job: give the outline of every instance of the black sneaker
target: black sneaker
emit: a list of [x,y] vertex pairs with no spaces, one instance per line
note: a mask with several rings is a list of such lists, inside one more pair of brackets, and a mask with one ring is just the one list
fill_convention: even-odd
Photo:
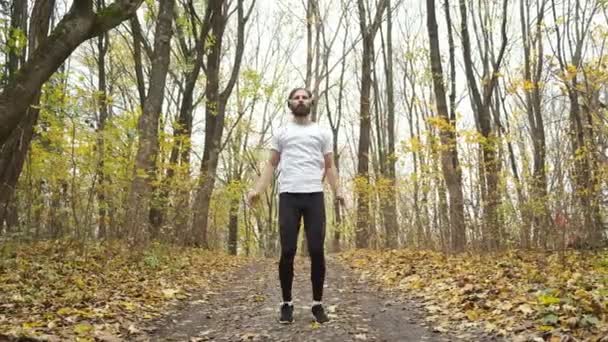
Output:
[[284,324],[289,324],[293,323],[294,319],[293,318],[293,305],[290,305],[286,303],[285,303],[281,305],[279,323]]
[[319,323],[325,323],[329,321],[329,319],[325,312],[324,308],[321,304],[317,304],[313,306],[312,307],[312,313],[316,322]]

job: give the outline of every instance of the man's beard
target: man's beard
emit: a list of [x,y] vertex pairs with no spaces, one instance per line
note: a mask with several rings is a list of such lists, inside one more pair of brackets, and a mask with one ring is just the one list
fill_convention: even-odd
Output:
[[309,106],[303,105],[299,105],[292,108],[292,111],[293,115],[302,117],[306,116],[310,114],[311,109]]

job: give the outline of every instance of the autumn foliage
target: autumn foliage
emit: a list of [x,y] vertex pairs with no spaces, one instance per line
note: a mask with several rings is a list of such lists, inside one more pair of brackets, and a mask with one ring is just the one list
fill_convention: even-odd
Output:
[[480,255],[465,254],[452,256],[434,252],[403,250],[383,251],[359,250],[344,253],[340,257],[364,278],[375,282],[383,287],[395,290],[404,297],[415,299],[423,304],[428,315],[427,320],[439,331],[463,331],[473,328],[478,328],[496,335],[522,341],[542,337],[555,341],[572,337],[584,340],[603,340],[608,333],[608,252],[594,254],[577,252],[557,253],[522,251],[512,251],[494,254]]

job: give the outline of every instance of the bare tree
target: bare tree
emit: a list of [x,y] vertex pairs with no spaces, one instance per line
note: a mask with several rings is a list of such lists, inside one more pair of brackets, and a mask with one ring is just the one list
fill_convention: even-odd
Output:
[[[443,69],[441,60],[434,0],[427,0],[427,27],[429,36],[430,48],[430,58],[437,111],[442,121],[439,131],[442,146],[441,153],[441,162],[444,178],[447,185],[449,197],[449,206],[451,234],[451,246],[453,251],[458,252],[463,251],[466,245],[466,229],[464,221],[464,206],[462,188],[462,178],[458,158],[457,145],[455,131],[455,122],[449,118],[448,105],[446,99],[446,92],[443,80]],[[447,25],[451,25],[449,18]]]
[[[583,65],[583,54],[590,26],[600,7],[600,1],[585,1],[584,4],[577,0],[564,4],[565,20],[558,19],[555,1],[551,1],[556,36],[555,47],[555,55],[559,63],[560,69],[564,74],[564,82],[569,100],[570,140],[573,155],[574,165],[572,176],[575,189],[574,195],[581,209],[578,216],[582,225],[578,227],[582,234],[582,239],[590,246],[598,246],[604,239],[602,235],[602,219],[598,199],[598,180],[597,161],[593,154],[594,120],[589,106],[582,106],[581,85],[581,76],[578,71]],[[559,28],[563,24],[564,28]]]
[[[473,60],[471,54],[471,45],[469,36],[466,0],[459,0],[461,19],[461,32],[463,55],[467,81],[476,121],[477,127],[484,139],[481,144],[483,170],[480,182],[483,186],[482,194],[484,215],[483,233],[482,237],[484,241],[485,248],[490,250],[497,249],[501,242],[497,208],[500,200],[500,195],[498,187],[498,178],[499,160],[497,156],[497,135],[492,126],[492,120],[491,109],[494,92],[508,41],[507,32],[508,0],[502,0],[502,20],[501,29],[502,41],[497,57],[491,62],[492,66],[484,67],[483,80],[481,91],[475,76]],[[484,52],[485,56],[489,55],[488,37],[486,37]],[[484,62],[489,61],[485,57]]]
[[[193,114],[195,107],[195,89],[200,74],[204,67],[204,53],[209,32],[210,12],[206,11],[201,22],[191,1],[184,5],[194,37],[194,42],[189,43],[185,31],[178,26],[176,32],[179,49],[185,60],[191,67],[183,71],[183,92],[177,118],[173,129],[174,133],[174,143],[171,149],[169,163],[163,183],[163,187],[157,199],[158,207],[152,207],[150,215],[152,224],[160,228],[167,215],[167,203],[169,199],[169,187],[175,176],[177,169],[187,173],[190,167],[191,139],[193,123]],[[175,208],[176,214],[173,222],[178,240],[186,241],[188,216],[182,213],[190,207],[190,192],[186,189],[178,189],[175,200]]]
[[[334,164],[338,173],[340,172],[340,153],[338,145],[338,137],[341,124],[343,117],[343,104],[345,83],[346,63],[341,63],[341,67],[338,85],[338,96],[336,100],[337,108],[334,116],[330,110],[329,91],[329,77],[326,77],[326,88],[324,92],[326,98],[325,100],[327,116],[332,130]],[[332,249],[336,252],[340,251],[341,245],[342,214],[339,201],[334,198],[333,205],[334,214],[333,218],[334,234],[332,240]],[[324,34],[324,44],[326,53],[324,62],[325,66],[325,70],[329,70],[329,52],[333,43],[328,45]],[[347,50],[347,44],[349,35],[348,24],[343,24],[345,29],[342,47],[343,52]],[[346,8],[343,6],[343,13],[346,13]]]
[[368,246],[369,226],[370,218],[369,205],[370,197],[365,185],[369,183],[369,164],[371,123],[370,114],[370,103],[372,79],[372,62],[374,47],[374,40],[377,32],[381,24],[383,13],[387,6],[387,0],[380,0],[377,5],[376,13],[372,22],[368,23],[366,3],[362,0],[358,0],[359,20],[359,24],[363,40],[363,45],[361,73],[360,122],[358,153],[357,176],[359,178],[357,184],[357,214],[356,237],[356,247],[363,248]]
[[205,144],[201,166],[200,178],[194,205],[193,232],[195,232],[195,244],[204,248],[208,247],[207,233],[209,209],[211,197],[214,187],[219,154],[221,150],[226,110],[226,105],[236,82],[240,68],[245,42],[244,29],[255,2],[254,0],[246,14],[242,0],[237,0],[238,27],[235,59],[230,77],[224,89],[220,91],[220,75],[222,43],[224,38],[224,33],[229,15],[228,4],[223,0],[212,0],[207,3],[210,18],[210,34],[214,42],[207,52],[206,57],[206,74],[207,78],[205,92],[206,103],[205,114]]
[[[545,8],[547,1],[541,1],[540,6],[536,10],[534,32],[530,32],[533,27],[531,22],[530,5],[529,0],[520,2],[520,10],[524,55],[524,79],[525,105],[532,141],[534,163],[531,184],[531,199],[530,208],[526,211],[531,213],[531,222],[534,230],[532,232],[536,244],[545,244],[549,219],[547,204],[547,179],[545,163],[546,155],[545,129],[542,108],[542,97],[543,87],[541,83],[543,75],[544,61],[542,26],[544,20]],[[523,248],[530,247],[530,232],[526,232],[525,225],[522,234],[522,244]]]
[[387,105],[386,103],[387,121],[386,130],[387,132],[387,155],[382,157],[380,168],[382,176],[388,181],[386,194],[381,196],[382,201],[381,206],[384,218],[384,222],[386,235],[385,244],[386,248],[396,248],[399,242],[398,237],[399,226],[397,218],[396,195],[396,165],[397,157],[395,151],[395,112],[393,60],[394,60],[392,35],[393,31],[393,22],[392,24],[393,11],[390,0],[387,0],[387,24],[386,45],[382,43],[385,69]]
[[[98,211],[98,225],[100,238],[106,238],[107,234],[107,222],[109,221],[107,197],[108,197],[107,190],[110,181],[104,171],[105,145],[104,132],[109,115],[107,86],[106,75],[106,57],[109,46],[109,36],[107,32],[97,37],[97,43],[98,91],[97,99],[98,113],[97,132],[98,136],[97,141],[98,163],[97,170],[98,174],[97,177],[99,185],[97,189]],[[101,11],[105,6],[105,0],[97,0],[97,12]]]
[[[146,230],[150,228],[147,216],[149,208],[152,188],[151,184],[156,177],[156,163],[159,147],[158,135],[160,114],[164,98],[165,86],[170,59],[170,48],[171,44],[174,0],[162,0],[159,4],[159,11],[156,24],[154,48],[148,91],[138,125],[139,137],[139,143],[135,163],[134,176],[129,195],[125,220],[125,229],[137,244],[144,242],[147,234]],[[152,238],[156,237],[157,231],[151,231]]]

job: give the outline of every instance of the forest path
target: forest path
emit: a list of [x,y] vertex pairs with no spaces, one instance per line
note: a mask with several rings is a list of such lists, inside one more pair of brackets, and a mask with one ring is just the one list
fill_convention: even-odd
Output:
[[388,293],[365,282],[331,256],[327,258],[328,263],[324,294],[324,304],[331,320],[325,324],[313,323],[310,308],[311,300],[310,269],[308,259],[298,256],[295,263],[294,296],[294,323],[287,325],[278,324],[280,293],[276,260],[268,259],[258,260],[229,275],[225,287],[217,289],[203,298],[194,299],[176,308],[161,319],[151,322],[144,340],[159,341],[388,341],[480,341],[487,339],[475,333],[454,335],[435,332],[426,323],[423,315],[415,303],[395,299]]

